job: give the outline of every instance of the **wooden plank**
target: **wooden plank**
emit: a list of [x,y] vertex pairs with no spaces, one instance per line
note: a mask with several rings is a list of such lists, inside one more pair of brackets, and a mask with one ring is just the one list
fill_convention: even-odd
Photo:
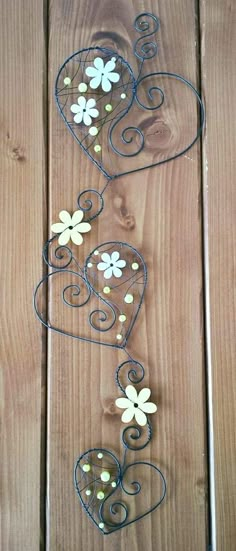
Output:
[[235,26],[236,20],[236,6],[233,2],[213,1],[201,2],[202,58],[202,74],[207,113],[206,136],[204,142],[204,162],[203,166],[204,184],[206,265],[206,288],[209,305],[207,313],[210,325],[211,344],[208,349],[209,362],[210,420],[214,441],[214,448],[212,440],[212,504],[214,549],[218,551],[235,549],[236,533],[235,519],[236,515],[236,474],[235,467],[236,445],[235,431],[236,411],[236,378],[235,369],[236,347],[236,311],[235,276],[236,226],[235,157],[236,138],[235,129],[236,108],[234,98],[234,91],[236,84],[235,62],[236,42]]
[[[81,509],[73,487],[72,476],[73,465],[76,457],[90,447],[104,445],[119,454],[118,436],[121,429],[120,416],[113,404],[118,394],[113,382],[115,368],[125,357],[114,350],[75,341],[54,333],[49,334],[49,416],[48,439],[48,551],[74,551],[80,549],[131,549],[193,550],[205,550],[207,540],[206,497],[207,483],[206,462],[202,303],[200,168],[199,147],[195,146],[186,156],[173,163],[124,178],[111,185],[107,193],[105,210],[96,222],[80,254],[83,259],[97,244],[110,239],[119,239],[129,242],[144,254],[149,270],[149,282],[142,313],[129,342],[129,351],[146,366],[146,380],[159,404],[159,413],[152,445],[140,455],[160,465],[168,479],[168,498],[159,511],[136,524],[104,538],[99,533]],[[133,63],[132,44],[135,35],[131,28],[135,16],[144,10],[143,2],[104,1],[80,2],[51,1],[49,72],[51,78],[50,89],[50,222],[56,222],[60,209],[75,210],[78,192],[91,186],[101,190],[105,179],[82,153],[59,116],[53,98],[54,81],[59,67],[65,58],[80,48],[88,47],[92,44],[116,48]],[[145,10],[157,13],[162,21],[159,36],[159,58],[150,67],[179,72],[196,84],[198,74],[195,2],[169,0],[159,5],[148,0],[145,4]],[[50,315],[57,314],[56,305],[50,302]],[[183,105],[183,118],[188,106]]]
[[1,143],[0,147],[1,163],[1,273],[2,290],[1,311],[1,509],[2,516],[1,549],[8,551],[22,549],[30,551],[38,550],[44,537],[41,525],[41,490],[40,485],[45,470],[40,458],[44,456],[43,441],[44,413],[45,341],[42,337],[43,332],[34,315],[32,304],[33,289],[42,271],[41,249],[46,232],[45,169],[45,130],[43,126],[45,111],[46,68],[45,59],[44,3],[36,0],[33,4],[30,0],[8,0],[1,3],[0,37],[1,45]]

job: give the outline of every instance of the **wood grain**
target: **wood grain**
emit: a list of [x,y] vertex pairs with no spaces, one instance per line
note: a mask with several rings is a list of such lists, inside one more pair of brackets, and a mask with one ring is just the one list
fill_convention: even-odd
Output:
[[233,2],[211,1],[201,3],[202,57],[202,77],[207,113],[206,136],[204,142],[204,162],[203,166],[204,184],[206,262],[207,290],[209,304],[207,315],[210,321],[210,330],[208,335],[209,385],[211,404],[210,412],[214,442],[212,468],[215,462],[215,475],[212,480],[213,490],[212,494],[213,534],[217,551],[231,551],[235,550],[236,532],[236,472],[235,468],[236,446],[235,430],[236,408],[236,378],[235,369],[236,347],[236,296],[235,277],[236,255],[236,226],[235,157],[236,139],[235,128],[236,108],[234,98],[236,82],[235,62],[236,44],[235,24],[236,20],[236,6]]
[[40,511],[41,485],[44,493],[43,474],[45,467],[41,460],[44,455],[43,439],[45,392],[45,343],[42,330],[35,318],[32,305],[33,289],[42,271],[41,249],[46,235],[45,173],[46,163],[44,113],[46,80],[44,21],[44,2],[25,0],[1,2],[0,36],[1,50],[1,118],[0,141],[1,173],[1,274],[2,289],[1,308],[1,352],[0,356],[1,394],[1,549],[5,551],[37,551],[44,539],[40,526],[44,513]]
[[[56,334],[49,334],[48,503],[47,515],[48,523],[47,551],[103,550],[146,549],[204,551],[207,544],[206,495],[207,488],[206,465],[204,368],[203,355],[200,170],[199,149],[197,145],[186,157],[157,169],[120,179],[109,188],[106,197],[106,207],[101,217],[93,225],[93,229],[81,254],[83,258],[97,244],[110,239],[123,239],[139,249],[146,259],[149,271],[149,283],[142,312],[129,343],[129,351],[146,366],[146,380],[160,406],[152,444],[142,457],[150,458],[162,468],[168,480],[168,498],[161,509],[135,525],[103,538],[82,511],[73,488],[72,473],[75,458],[88,447],[105,445],[119,454],[120,415],[113,405],[117,395],[113,377],[116,366],[124,357],[116,351],[74,341]],[[50,4],[49,96],[50,100],[50,222],[56,221],[61,208],[74,211],[79,191],[91,187],[102,188],[104,178],[82,153],[60,119],[53,100],[53,87],[58,68],[65,58],[78,49],[93,44],[115,48],[132,62],[131,45],[135,34],[130,30],[135,16],[144,9],[158,14],[161,20],[161,29],[159,35],[159,57],[154,67],[181,73],[196,84],[198,78],[196,13],[195,2],[169,0],[165,2],[119,1],[69,1],[59,0]],[[50,314],[56,313],[56,307],[50,302]]]

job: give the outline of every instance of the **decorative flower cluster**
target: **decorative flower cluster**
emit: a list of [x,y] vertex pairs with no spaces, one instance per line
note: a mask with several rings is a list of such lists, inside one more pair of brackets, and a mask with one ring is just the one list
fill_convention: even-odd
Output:
[[[120,80],[120,75],[114,71],[116,64],[116,58],[112,57],[108,62],[104,64],[104,60],[98,56],[94,60],[94,66],[88,66],[85,71],[87,77],[91,78],[89,85],[92,90],[96,90],[100,87],[106,93],[110,92],[112,88],[112,83],[116,83]],[[78,97],[77,104],[73,104],[70,109],[74,115],[74,122],[78,124],[82,123],[87,126],[91,126],[92,123],[92,119],[96,119],[99,115],[99,111],[96,107],[96,100],[93,98],[86,100],[85,96],[83,95]],[[78,87],[79,92],[86,93],[88,88],[87,83],[80,83]],[[92,127],[90,130],[90,135],[96,135],[98,131],[96,127]],[[66,85],[70,83],[70,79],[67,77],[63,80]],[[112,110],[112,107],[109,103],[106,107],[106,111]]]

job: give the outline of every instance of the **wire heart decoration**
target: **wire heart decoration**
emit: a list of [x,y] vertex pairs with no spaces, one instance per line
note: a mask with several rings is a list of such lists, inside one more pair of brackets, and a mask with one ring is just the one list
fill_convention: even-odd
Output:
[[[140,421],[138,416],[138,423],[127,426],[122,433],[122,441],[124,449],[122,464],[112,451],[102,448],[92,448],[83,453],[75,463],[74,476],[74,481],[76,492],[85,511],[105,536],[140,520],[160,506],[166,495],[166,482],[163,474],[157,466],[147,461],[140,461],[127,462],[127,456],[128,450],[137,451],[143,449],[148,445],[152,437],[152,428],[149,418],[144,414],[146,421],[140,426]],[[150,389],[142,389],[138,396],[134,385],[141,384],[145,374],[143,366],[137,361],[131,359],[118,366],[116,373],[116,382],[122,392],[126,397],[126,392],[132,399],[132,392],[137,402],[142,393],[146,393],[146,397],[150,396]],[[141,408],[151,411],[151,403],[146,402],[137,404]],[[123,380],[127,378],[132,385],[125,388]],[[123,401],[128,402],[127,398],[120,398],[115,402],[119,404]],[[151,496],[147,499],[151,489],[151,494],[155,496],[152,503]],[[152,412],[156,411],[155,407],[152,407]],[[143,501],[137,498],[143,496]]]
[[[84,510],[104,535],[111,533],[139,520],[159,507],[166,495],[166,484],[164,476],[158,467],[147,461],[127,461],[129,451],[137,452],[146,448],[152,437],[152,427],[149,416],[157,411],[156,405],[149,401],[151,390],[145,387],[138,392],[135,387],[144,381],[145,371],[143,365],[131,357],[126,347],[140,312],[147,282],[147,267],[141,254],[129,244],[119,241],[110,241],[102,243],[93,249],[81,265],[76,252],[67,244],[70,240],[79,247],[83,242],[83,234],[91,230],[89,222],[100,215],[104,207],[104,194],[109,184],[120,177],[169,162],[185,154],[196,142],[201,135],[204,123],[204,107],[199,93],[189,81],[176,73],[159,71],[144,72],[147,62],[156,56],[158,49],[153,37],[160,27],[159,19],[151,13],[142,13],[134,20],[134,29],[140,34],[133,46],[134,60],[139,63],[136,75],[130,64],[118,53],[113,50],[96,46],[80,50],[65,60],[58,73],[55,88],[56,103],[66,126],[82,149],[107,180],[101,192],[94,188],[83,190],[78,197],[78,210],[71,216],[66,210],[59,213],[60,222],[52,225],[52,231],[58,235],[48,240],[43,249],[43,258],[50,271],[39,282],[34,293],[34,306],[37,317],[49,329],[76,339],[123,350],[128,358],[116,369],[115,382],[123,396],[116,399],[116,406],[123,410],[121,421],[128,425],[122,430],[123,458],[121,462],[113,451],[101,447],[91,448],[81,454],[75,464],[74,475],[75,488]],[[46,284],[49,288],[51,299],[49,314],[42,310],[40,295]],[[154,488],[155,500],[151,502],[146,499],[150,487]],[[139,495],[143,495],[143,501],[138,501]],[[63,321],[67,326],[60,326]]]
[[[111,451],[100,448],[94,448],[83,453],[81,457],[77,460],[75,468],[75,487],[81,503],[86,512],[100,530],[106,535],[125,527],[140,520],[160,506],[165,497],[166,491],[166,484],[163,475],[159,469],[151,463],[144,461],[137,461],[121,465],[118,459]],[[155,501],[148,505],[144,505],[145,501],[137,500],[138,494],[150,492],[150,486],[155,497]],[[88,466],[91,468],[86,472],[82,469]]]
[[55,86],[55,97],[58,108],[66,126],[88,157],[104,175],[107,181],[102,191],[90,189],[81,192],[78,199],[78,207],[85,212],[87,221],[97,217],[102,212],[104,205],[104,194],[109,183],[114,179],[171,161],[185,154],[195,143],[201,135],[204,122],[204,108],[199,93],[189,81],[176,73],[159,71],[144,73],[145,63],[157,55],[157,44],[149,38],[159,30],[159,19],[151,13],[144,13],[135,18],[134,28],[141,35],[136,41],[133,48],[135,58],[139,64],[138,73],[136,77],[131,66],[123,57],[113,50],[96,46],[80,50],[65,60],[58,73]]
[[[81,340],[118,348],[125,348],[129,337],[137,319],[142,303],[147,280],[147,269],[144,261],[140,253],[130,245],[122,242],[106,242],[96,247],[88,256],[83,267],[81,267],[75,254],[68,246],[58,245],[55,236],[46,243],[43,252],[43,258],[47,265],[54,270],[41,279],[36,288],[34,298],[35,311],[40,321],[48,328],[65,335]],[[51,321],[45,318],[43,312],[40,311],[40,293],[46,283],[50,283],[50,288],[52,295],[52,303],[56,305],[57,309],[56,317],[62,320],[69,319],[64,313],[71,311],[71,318],[67,329],[58,327]],[[82,308],[87,308],[86,317],[82,317],[82,323],[80,323],[81,312]],[[73,332],[73,326],[77,327]],[[65,311],[60,309],[60,305]]]

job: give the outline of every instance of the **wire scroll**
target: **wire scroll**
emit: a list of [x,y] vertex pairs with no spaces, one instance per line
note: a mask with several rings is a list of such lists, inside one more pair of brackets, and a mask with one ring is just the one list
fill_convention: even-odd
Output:
[[168,162],[186,154],[201,135],[204,122],[204,107],[199,93],[187,79],[173,72],[153,71],[145,72],[147,62],[153,60],[159,51],[154,37],[160,27],[159,19],[155,15],[148,13],[143,13],[135,18],[134,29],[140,35],[133,44],[134,64],[138,63],[137,72],[133,70],[131,64],[118,53],[113,50],[96,46],[80,50],[65,60],[58,73],[55,86],[55,95],[57,106],[66,126],[84,151],[106,178],[106,182],[101,192],[93,188],[81,192],[78,198],[78,207],[83,210],[88,221],[98,216],[104,208],[104,194],[111,181],[119,177]]

